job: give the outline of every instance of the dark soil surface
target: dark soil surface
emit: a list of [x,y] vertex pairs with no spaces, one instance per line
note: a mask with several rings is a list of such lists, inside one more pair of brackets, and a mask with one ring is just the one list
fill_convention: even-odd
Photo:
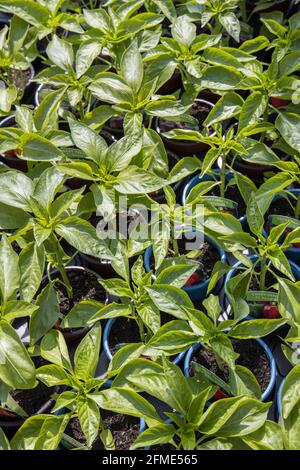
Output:
[[135,321],[131,319],[124,317],[118,317],[115,321],[111,330],[109,337],[109,344],[113,355],[116,351],[116,345],[121,344],[133,343],[137,343],[141,341],[138,327]]
[[[51,399],[51,395],[58,389],[55,387],[48,387],[40,382],[34,389],[26,390],[14,390],[10,393],[13,398],[23,409],[30,416],[35,414]],[[31,357],[37,369],[38,368],[49,363],[43,359],[44,358],[40,357]],[[5,419],[5,417],[0,415],[0,420]],[[10,422],[13,418],[6,417]],[[18,420],[20,418],[15,415]]]
[[23,90],[27,87],[30,81],[32,76],[32,72],[30,68],[26,70],[14,69],[10,69],[10,75],[12,80],[18,89]]
[[[271,371],[268,358],[266,354],[259,344],[254,340],[237,340],[233,339],[232,341],[235,352],[241,355],[237,360],[237,364],[246,367],[252,371],[261,387],[262,391],[266,390],[270,381],[271,375]],[[224,371],[220,370],[217,363],[213,352],[202,347],[201,347],[193,354],[192,361],[197,362],[211,371],[226,382],[228,381],[229,374],[228,373],[228,369],[225,365]],[[191,365],[190,371],[191,375],[193,373]]]
[[73,289],[73,299],[69,299],[66,288],[60,283],[55,283],[55,288],[59,295],[60,303],[60,310],[63,315],[67,315],[74,305],[79,302],[85,300],[95,300],[105,302],[106,298],[106,293],[102,286],[99,283],[96,276],[94,274],[87,271],[77,270],[68,270],[67,273],[70,282]]
[[[114,413],[109,411],[101,411],[101,416],[104,427],[110,429],[114,439],[116,450],[129,450],[130,447],[139,435],[139,419],[132,417]],[[70,420],[65,432],[67,434],[85,446],[86,441],[81,429],[78,418]],[[104,450],[104,446],[98,437],[92,445],[92,450]]]

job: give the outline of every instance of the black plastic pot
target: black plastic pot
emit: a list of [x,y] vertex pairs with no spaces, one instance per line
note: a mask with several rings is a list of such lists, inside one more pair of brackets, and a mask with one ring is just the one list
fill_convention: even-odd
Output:
[[[161,122],[160,118],[156,118],[154,122],[154,126],[156,131],[162,139],[167,149],[170,150],[180,156],[186,156],[195,154],[200,155],[207,151],[210,147],[206,144],[201,142],[196,142],[181,140],[170,139],[164,136],[163,133],[164,132],[161,128]],[[205,100],[201,98],[198,98],[194,101],[209,107],[211,110],[214,106],[214,103]],[[180,121],[180,116],[177,120]]]

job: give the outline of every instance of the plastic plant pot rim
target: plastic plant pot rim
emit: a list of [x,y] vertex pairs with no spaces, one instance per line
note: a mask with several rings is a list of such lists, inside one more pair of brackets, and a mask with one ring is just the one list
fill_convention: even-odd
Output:
[[[111,353],[109,343],[109,339],[111,331],[112,328],[117,319],[118,318],[113,318],[108,320],[104,328],[103,333],[103,347],[106,355],[109,361],[111,361],[113,357]],[[186,353],[186,351],[184,351],[176,356],[174,360],[172,361],[175,365],[176,364],[180,363]]]
[[[199,175],[197,175],[192,178],[191,179],[185,186],[182,193],[182,198],[181,202],[183,206],[186,204],[186,200],[188,195],[193,187],[200,183],[201,181],[210,180],[214,180],[208,175],[204,175],[203,178],[199,178]],[[243,216],[242,216],[238,219],[243,226],[245,225],[246,221],[246,215],[245,215]],[[229,180],[233,178],[233,176],[234,176],[232,172],[228,172],[226,176]],[[213,172],[217,174],[221,171],[218,169],[213,170]]]
[[[196,294],[198,290],[203,289],[208,287],[210,280],[210,278],[206,280],[191,286],[186,287],[182,287],[182,291],[183,289],[187,294],[191,295]],[[226,263],[226,254],[224,250],[213,240],[209,237],[205,235],[204,234],[204,239],[212,245],[217,249],[219,253],[220,259],[223,263]],[[153,254],[153,250],[152,246],[150,246],[145,250],[144,257],[144,265],[147,272],[150,272],[151,270],[150,262],[152,254]],[[192,233],[189,231],[185,232],[188,233]]]
[[[287,255],[291,255],[300,256],[300,248],[290,247],[292,248],[287,249],[286,251]],[[288,191],[288,192],[292,194],[294,194],[300,196],[300,189],[294,188],[293,188]],[[273,199],[272,203],[273,202],[282,198],[280,195],[276,195]],[[268,237],[268,233],[266,231],[264,227],[263,230],[263,235],[266,239]]]
[[[273,355],[270,349],[266,343],[261,339],[255,339],[263,349],[267,356],[269,361],[271,374],[270,381],[267,388],[263,393],[261,399],[262,401],[266,401],[270,395],[275,386],[277,373],[276,367],[276,363]],[[196,343],[192,346],[191,346],[186,355],[184,363],[184,374],[189,378],[189,370],[191,359],[193,353],[201,347],[201,343]]]

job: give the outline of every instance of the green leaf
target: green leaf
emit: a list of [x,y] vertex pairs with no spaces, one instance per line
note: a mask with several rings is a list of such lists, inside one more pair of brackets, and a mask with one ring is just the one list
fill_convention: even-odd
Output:
[[214,65],[218,65],[223,66],[234,68],[238,70],[238,69],[243,68],[242,67],[239,61],[230,53],[216,47],[209,47],[204,51],[203,56],[204,60]]
[[62,156],[62,152],[49,140],[42,136],[35,133],[29,133],[23,135],[21,141],[22,158],[29,161],[39,161],[37,162],[46,161],[53,161],[60,160]]
[[0,230],[12,230],[23,227],[28,223],[29,219],[29,215],[21,209],[11,206],[4,204],[0,202]]
[[52,364],[46,365],[41,367],[37,369],[36,374],[36,378],[42,382],[48,387],[51,387],[61,385],[73,386],[73,383],[69,374],[61,367],[57,365]]
[[39,28],[44,24],[46,24],[49,18],[50,18],[50,14],[47,8],[32,0],[26,0],[26,2],[23,0],[2,0],[0,3],[0,7],[2,11],[10,13],[18,16],[22,19],[26,21],[30,24]]
[[212,404],[204,414],[199,427],[200,432],[207,435],[217,435],[220,437],[243,436],[255,431],[263,425],[266,419],[270,403],[265,404],[257,400],[246,397],[235,397],[220,400]]
[[170,266],[165,269],[163,269],[157,277],[155,281],[154,285],[164,284],[172,286],[179,288],[183,287],[192,274],[194,273],[198,266],[198,264],[192,261],[191,263],[185,262],[189,260],[181,259],[182,264],[177,264],[173,266]]
[[235,369],[230,369],[229,374],[229,383],[232,391],[231,394],[235,396],[245,395],[257,399],[261,399],[262,391],[260,385],[259,385],[255,376],[250,370],[245,367],[236,364]]
[[243,105],[243,99],[237,94],[232,92],[228,92],[216,103],[205,120],[203,124],[208,127],[215,123],[228,119],[236,115],[240,112],[241,108]]
[[263,319],[256,319],[254,320],[244,321],[231,329],[229,333],[231,337],[241,339],[260,338],[266,336],[285,324],[287,320],[283,319],[273,319],[269,320]]
[[234,38],[236,42],[239,42],[240,38],[240,24],[238,19],[236,15],[232,12],[222,14],[218,16],[219,20],[222,25],[228,33],[228,34]]
[[216,90],[224,91],[233,89],[237,87],[243,76],[239,72],[230,68],[219,66],[211,66],[206,69],[203,74],[199,81],[202,87],[211,89]]
[[76,178],[77,178],[89,181],[96,181],[98,177],[94,175],[92,164],[83,162],[75,161],[76,162],[66,163],[56,165],[56,168],[60,171],[66,175]]
[[241,111],[239,122],[238,132],[243,132],[243,129],[248,127],[249,125],[254,123],[258,121],[260,117],[264,112],[268,104],[268,98],[259,91],[254,91],[248,96],[243,105]]
[[94,375],[99,360],[101,340],[101,326],[99,322],[89,331],[77,347],[74,358],[75,368],[75,374],[80,378],[84,380]]
[[187,15],[183,15],[176,18],[172,25],[171,30],[173,38],[179,43],[189,48],[193,42],[196,37],[196,25],[191,22]]
[[149,193],[157,191],[163,187],[167,183],[163,179],[156,176],[144,170],[137,167],[138,166],[131,165],[131,166],[120,172],[114,184],[114,188],[122,194],[140,194]]
[[64,179],[64,175],[54,167],[51,166],[44,171],[43,172],[38,179],[34,189],[33,196],[40,206],[47,212],[49,211],[50,205],[53,200],[55,195],[61,187]]
[[91,129],[86,125],[69,118],[68,121],[70,127],[72,139],[75,145],[85,153],[86,157],[94,161],[99,166],[104,157],[104,155],[107,149],[107,144],[104,138],[99,135]]
[[17,318],[24,317],[30,317],[34,311],[38,308],[37,306],[31,303],[20,300],[10,300],[12,301],[7,301],[2,307],[2,318],[8,320],[6,321],[10,322]]
[[106,161],[107,171],[112,172],[118,172],[126,169],[130,163],[133,157],[139,154],[142,149],[143,142],[142,137],[142,133],[139,131],[133,134],[127,135],[121,139],[113,143],[108,149],[105,160]]
[[20,278],[20,272],[18,262],[18,256],[15,252],[5,236],[3,235],[0,242],[0,290],[3,304],[12,297],[16,295],[17,290],[19,286]]
[[55,35],[54,34],[51,41],[48,45],[46,51],[47,55],[51,62],[63,70],[68,71],[73,68],[74,56],[72,45],[68,42],[62,39]]
[[45,251],[43,246],[38,246],[33,242],[27,245],[21,252],[19,257],[20,275],[20,292],[22,299],[28,302],[32,300],[36,293],[41,283],[44,271],[45,265]]
[[144,398],[137,393],[131,390],[117,387],[113,387],[104,391],[88,395],[92,399],[97,403],[100,408],[127,415],[127,414],[132,416],[148,418],[158,422],[161,421],[153,405],[152,405]]
[[11,442],[11,446],[12,450],[57,450],[57,449],[70,418],[70,415],[65,415],[58,416],[44,415],[35,415],[28,418],[14,436]]
[[133,450],[147,447],[157,445],[165,444],[169,443],[172,439],[176,431],[175,427],[171,424],[161,424],[154,426],[152,426],[144,431],[144,432],[140,434],[133,444],[130,449]]
[[176,287],[165,284],[156,284],[146,289],[150,297],[159,310],[163,312],[168,313],[178,318],[182,319],[186,319],[186,315],[184,307],[188,307],[193,308],[193,304],[189,297],[187,293]]
[[291,322],[300,324],[300,287],[293,282],[279,277],[277,278],[278,284],[278,308],[281,315],[286,319]]
[[0,450],[10,450],[10,445],[8,440],[2,428],[0,428]]
[[48,135],[48,133],[56,129],[58,115],[57,115],[60,104],[62,99],[65,92],[65,88],[53,91],[44,97],[40,105],[36,109],[34,115],[34,122],[36,129],[44,135]]
[[278,129],[282,136],[285,141],[294,149],[300,152],[300,118],[297,114],[287,113],[279,113],[276,119],[275,124],[276,129]]
[[101,101],[106,102],[111,104],[128,103],[133,103],[133,97],[131,88],[126,84],[126,82],[117,75],[112,73],[101,73],[93,84],[88,87],[94,95]]
[[282,409],[283,418],[287,419],[291,412],[297,407],[299,408],[300,398],[300,365],[297,365],[290,371],[285,380],[283,386],[281,395]]
[[25,347],[19,338],[13,327],[5,321],[0,321],[0,377],[3,382],[13,388],[22,390],[31,389],[36,386],[35,373],[35,367]]
[[39,295],[36,301],[36,305],[38,305],[39,309],[33,313],[30,322],[30,334],[31,344],[34,344],[46,334],[54,325],[60,316],[60,312],[58,296],[57,292],[54,288],[52,283],[48,283]]
[[271,18],[261,18],[262,23],[266,26],[269,31],[276,36],[280,37],[284,37],[286,34],[286,28],[277,21]]
[[264,36],[258,36],[254,38],[243,42],[240,46],[239,49],[247,53],[251,54],[260,50],[264,49],[268,46],[269,42],[269,40]]
[[280,425],[271,421],[267,421],[260,429],[255,432],[243,437],[243,441],[253,450],[284,450],[283,433],[280,427]]
[[95,314],[103,309],[103,304],[99,302],[95,301],[91,301],[87,300],[88,301],[82,301],[75,304],[69,312],[64,318],[61,324],[61,328],[81,328],[86,326],[90,322],[92,318]]
[[99,409],[97,405],[90,397],[80,396],[77,401],[78,418],[80,423],[80,425],[86,439],[88,448],[92,445],[98,434],[100,425],[100,413]]
[[84,75],[89,69],[95,60],[100,54],[102,49],[102,45],[98,41],[88,40],[81,43],[76,54],[76,75],[78,79]]
[[0,174],[0,202],[14,207],[22,209],[25,211],[31,211],[30,204],[30,198],[33,192],[33,185],[32,180],[20,172],[15,171],[11,170]]
[[59,366],[61,366],[68,370],[72,372],[72,368],[70,360],[67,346],[62,333],[56,330],[51,330],[44,336],[41,342],[40,349],[41,347],[41,356],[48,361]]
[[251,232],[260,238],[261,236],[264,224],[264,219],[263,215],[260,210],[260,208],[255,197],[255,194],[252,194],[248,203],[247,209],[246,212],[247,219]]
[[168,387],[175,403],[177,411],[186,415],[189,409],[192,399],[192,393],[189,387],[187,379],[182,372],[178,366],[169,362],[163,358],[164,375],[166,379]]
[[77,250],[85,254],[99,258],[112,259],[113,256],[104,241],[98,238],[96,230],[90,223],[77,217],[69,217],[56,226],[55,230],[57,234],[61,236],[72,246]]
[[20,106],[16,106],[16,109],[15,120],[17,124],[22,130],[25,133],[29,133],[33,131],[33,116],[31,110],[28,109],[30,108]]
[[138,44],[137,40],[133,40],[130,45],[125,51],[122,57],[121,62],[121,74],[131,89],[137,93],[139,90],[143,81],[143,77],[144,73],[142,56],[139,51]]

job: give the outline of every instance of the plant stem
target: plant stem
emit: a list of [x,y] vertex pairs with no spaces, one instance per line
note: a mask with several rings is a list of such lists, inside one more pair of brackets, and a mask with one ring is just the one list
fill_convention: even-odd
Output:
[[220,173],[220,179],[221,183],[220,188],[220,195],[223,199],[225,196],[226,178],[226,157],[224,156],[222,156],[222,163]]
[[259,286],[261,291],[264,291],[265,289],[265,284],[266,276],[267,266],[266,259],[264,256],[261,261],[261,266],[260,279]]
[[[269,112],[269,103],[268,103],[264,112],[263,117],[264,122],[268,122]],[[261,135],[260,140],[260,142],[264,142],[265,137],[266,133],[264,131]]]
[[181,256],[180,255],[179,250],[178,241],[173,234],[172,246],[173,244],[173,249],[175,257]]
[[74,299],[73,298],[73,290],[71,285],[66,271],[62,260],[60,254],[60,248],[58,240],[54,237],[55,257],[57,261],[57,266],[62,278],[62,280],[67,290],[67,293],[70,300]]

